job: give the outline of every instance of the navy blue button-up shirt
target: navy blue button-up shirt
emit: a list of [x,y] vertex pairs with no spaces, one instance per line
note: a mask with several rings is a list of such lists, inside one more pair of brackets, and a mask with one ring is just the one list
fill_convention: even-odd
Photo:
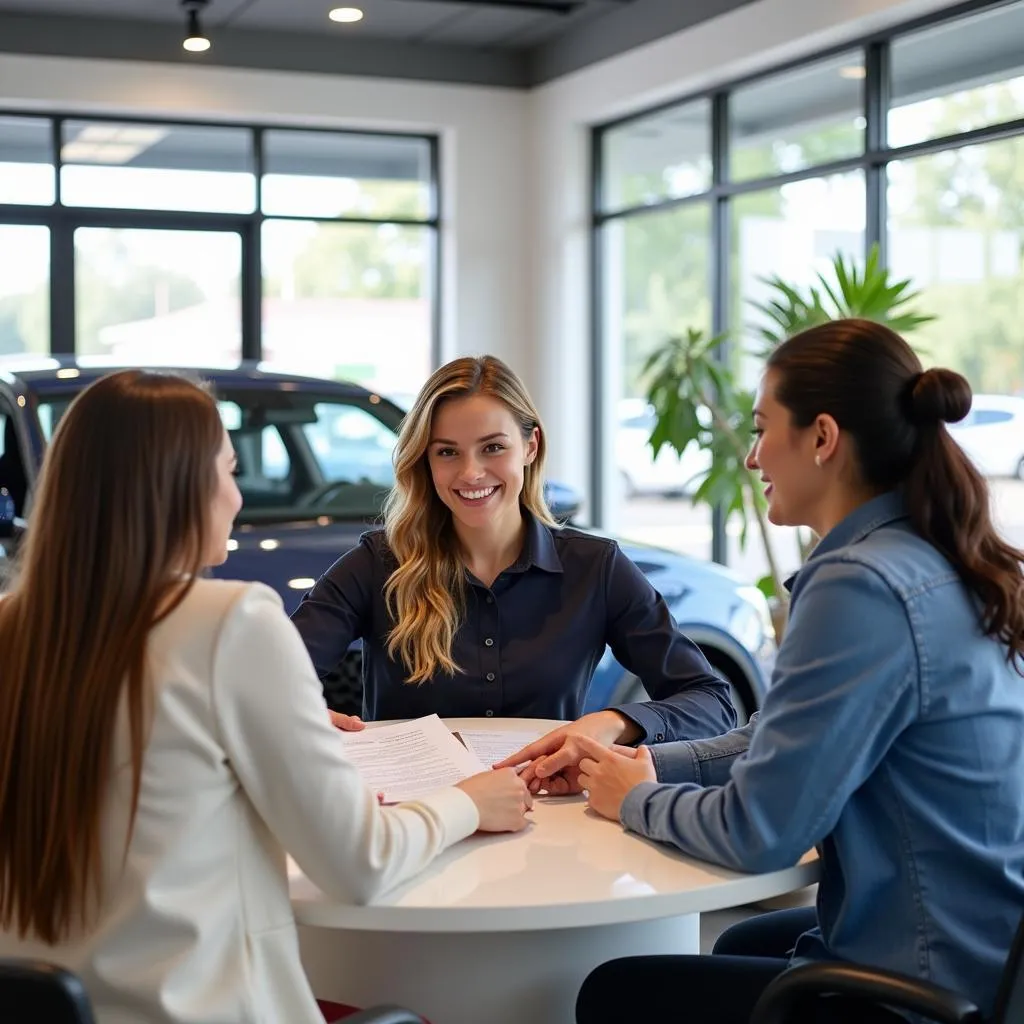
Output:
[[442,673],[423,685],[407,684],[404,666],[387,655],[386,640],[393,623],[383,597],[384,585],[397,565],[382,529],[364,534],[358,545],[340,558],[306,595],[292,616],[321,679],[337,667],[352,641],[363,639],[364,716],[369,720],[410,718],[435,713],[443,717],[486,716],[574,719],[580,715],[593,674],[608,644],[618,661],[642,681],[653,701],[617,707],[653,739],[717,736],[733,726],[736,720],[727,685],[715,675],[700,650],[677,629],[665,601],[614,541],[567,528],[549,528],[524,511],[529,527],[521,557],[487,588],[467,571],[465,619],[455,635],[452,654],[462,671],[453,677]]

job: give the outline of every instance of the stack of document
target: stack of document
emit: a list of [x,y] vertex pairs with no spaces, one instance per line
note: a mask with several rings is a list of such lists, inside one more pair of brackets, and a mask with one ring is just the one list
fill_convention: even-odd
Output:
[[505,758],[541,735],[540,731],[461,730],[454,734],[435,714],[407,722],[368,728],[361,732],[341,732],[347,758],[359,771],[368,785],[388,804],[411,800],[489,769],[491,765]]

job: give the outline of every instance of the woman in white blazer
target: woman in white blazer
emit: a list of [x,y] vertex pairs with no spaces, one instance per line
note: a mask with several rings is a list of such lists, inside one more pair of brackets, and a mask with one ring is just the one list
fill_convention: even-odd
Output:
[[82,977],[101,1024],[314,1024],[322,1019],[302,969],[287,888],[286,849],[315,883],[336,898],[364,902],[422,869],[441,851],[478,829],[500,831],[523,829],[531,797],[513,770],[491,771],[416,802],[383,808],[346,761],[307,653],[274,592],[261,585],[196,578],[204,566],[221,562],[240,498],[233,476],[235,457],[211,394],[183,377],[132,370],[109,375],[85,390],[64,415],[47,454],[19,576],[0,609],[0,956],[38,957],[61,964]]

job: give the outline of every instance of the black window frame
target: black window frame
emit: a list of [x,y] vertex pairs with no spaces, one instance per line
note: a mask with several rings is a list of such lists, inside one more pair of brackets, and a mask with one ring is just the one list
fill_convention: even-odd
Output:
[[[164,116],[87,114],[63,111],[34,111],[0,108],[0,117],[50,121],[56,198],[51,205],[0,204],[0,225],[42,225],[50,228],[50,355],[75,355],[75,272],[74,231],[80,227],[96,227],[235,232],[242,238],[241,288],[241,359],[259,361],[262,357],[262,227],[265,221],[294,221],[358,225],[392,224],[427,229],[428,245],[429,300],[431,304],[430,364],[439,365],[441,352],[441,258],[442,196],[439,178],[440,160],[438,134],[280,124],[266,125],[251,121],[216,121]],[[64,123],[85,121],[89,123],[190,128],[247,129],[251,134],[255,196],[254,211],[244,214],[154,210],[123,207],[67,206],[61,196],[61,154]],[[263,214],[261,207],[261,191],[265,160],[263,135],[265,130],[420,140],[428,143],[429,175],[429,215],[423,218],[345,216],[327,217]]]
[[[898,147],[888,146],[887,123],[890,106],[892,44],[896,39],[982,12],[1024,5],[1024,0],[967,0],[956,5],[903,23],[895,27],[849,39],[828,48],[704,90],[695,91],[590,127],[590,184],[591,206],[589,232],[591,433],[598,441],[592,446],[589,472],[593,526],[605,526],[604,506],[611,491],[603,469],[603,448],[611,418],[604,404],[604,349],[602,232],[606,225],[617,220],[652,214],[686,205],[703,204],[711,206],[711,332],[722,335],[737,325],[730,324],[730,215],[732,198],[796,182],[858,171],[865,174],[866,216],[864,238],[865,254],[877,244],[883,264],[888,257],[887,170],[889,163],[965,147],[1024,136],[1024,117]],[[860,51],[865,65],[862,114],[865,121],[864,152],[788,173],[730,181],[730,97],[735,90],[832,57]],[[694,195],[610,210],[604,207],[603,139],[608,132],[627,124],[707,98],[711,99],[712,186]],[[712,509],[712,561],[727,563],[726,521],[722,508]],[[723,362],[729,359],[728,345],[719,353]]]

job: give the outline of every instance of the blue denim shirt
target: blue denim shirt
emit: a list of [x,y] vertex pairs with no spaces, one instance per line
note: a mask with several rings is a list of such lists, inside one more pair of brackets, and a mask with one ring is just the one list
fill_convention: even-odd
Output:
[[761,872],[788,866],[817,844],[823,869],[818,899],[818,928],[800,937],[795,958],[843,958],[915,976],[961,991],[990,1013],[1001,969],[1024,908],[1024,681],[1007,662],[1005,646],[981,633],[977,603],[944,557],[912,530],[899,497],[890,493],[863,505],[824,537],[793,585],[790,621],[762,713],[750,725],[719,738],[652,747],[660,781],[634,787],[621,807],[622,824],[646,836],[674,844],[689,854],[739,870]]
[[387,636],[393,625],[384,597],[384,585],[398,564],[381,530],[369,532],[325,573],[291,616],[321,678],[335,668],[353,640],[363,639],[364,715],[370,720],[418,717],[435,712],[443,717],[486,716],[573,719],[579,717],[595,670],[608,644],[619,662],[642,681],[654,700],[617,707],[652,740],[714,736],[734,727],[736,719],[727,684],[716,675],[700,650],[679,631],[662,596],[614,541],[568,528],[551,528],[526,512],[527,534],[521,556],[488,587],[467,572],[466,608],[451,651],[462,671],[453,677],[440,673],[423,685],[408,685],[404,666],[387,653]]

